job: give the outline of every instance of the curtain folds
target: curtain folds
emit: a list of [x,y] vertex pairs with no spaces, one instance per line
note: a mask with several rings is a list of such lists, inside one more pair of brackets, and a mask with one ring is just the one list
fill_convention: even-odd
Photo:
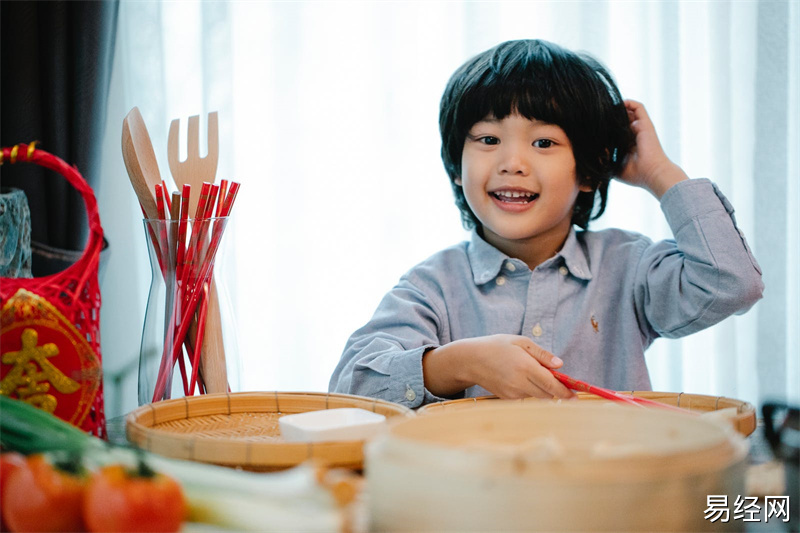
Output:
[[[791,302],[780,296],[787,294],[791,266],[789,256],[790,244],[785,237],[793,232],[788,228],[790,206],[786,196],[790,180],[797,181],[798,175],[789,176],[789,167],[793,153],[790,149],[791,127],[797,128],[797,116],[792,117],[788,112],[790,108],[790,50],[789,5],[785,3],[759,3],[757,16],[756,79],[754,167],[752,178],[757,185],[753,188],[755,205],[754,230],[757,237],[754,243],[754,251],[765,263],[763,279],[771,297],[764,299],[759,309],[757,330],[759,334],[759,364],[771,369],[770,373],[758,372],[759,389],[775,394],[785,386],[783,382],[791,365],[787,356],[788,340],[787,329],[795,329],[798,325],[785,322]],[[794,352],[794,358],[800,357],[800,353]],[[798,154],[795,145],[794,158]]]
[[[328,2],[203,2],[153,3],[122,0],[112,95],[117,103],[109,109],[104,168],[119,175],[102,187],[101,212],[115,232],[137,238],[116,279],[109,268],[103,303],[132,328],[141,325],[146,289],[127,282],[133,266],[149,275],[137,208],[118,153],[121,119],[133,105],[140,107],[150,130],[163,177],[170,176],[166,161],[166,135],[170,119],[219,110],[221,153],[218,176],[243,182],[228,237],[231,247],[227,273],[237,316],[243,389],[324,390],[349,334],[368,320],[381,297],[407,269],[434,252],[465,238],[439,156],[438,102],[448,77],[465,59],[506,39],[541,38],[593,54],[611,69],[624,95],[646,103],[667,153],[693,177],[708,177],[717,182],[736,208],[736,217],[765,273],[766,297],[749,312],[682,340],[658,340],[647,354],[654,389],[736,397],[758,403],[769,397],[800,400],[799,301],[800,258],[798,170],[800,115],[798,111],[800,5],[792,1],[669,2]],[[656,201],[642,191],[613,182],[607,212],[592,228],[614,226],[641,232],[657,239],[671,236]],[[137,354],[129,335],[120,354],[131,365]],[[114,346],[116,333],[104,330],[103,340]]]
[[[76,166],[88,183],[96,189],[100,183],[101,149],[117,23],[118,1],[0,2],[2,72],[0,91],[0,141],[3,146],[38,140],[42,148]],[[39,277],[62,269],[83,249],[88,233],[88,224],[84,204],[79,194],[63,180],[54,179],[46,169],[32,165],[4,165],[2,169],[3,186],[25,190],[31,210],[34,255],[33,274]],[[51,262],[53,255],[64,261]]]

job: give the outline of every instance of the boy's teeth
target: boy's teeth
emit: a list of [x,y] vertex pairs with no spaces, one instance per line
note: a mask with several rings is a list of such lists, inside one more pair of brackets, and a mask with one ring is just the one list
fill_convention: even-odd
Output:
[[500,191],[496,193],[496,194],[500,196],[517,198],[518,197],[528,197],[532,196],[532,193],[525,192],[509,191]]
[[499,199],[505,201],[509,201],[526,202],[534,200],[538,198],[538,194],[529,192],[513,191],[497,191],[492,194]]

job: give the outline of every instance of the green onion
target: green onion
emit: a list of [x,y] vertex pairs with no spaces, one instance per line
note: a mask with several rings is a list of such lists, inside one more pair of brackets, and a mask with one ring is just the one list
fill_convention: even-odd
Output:
[[85,465],[92,469],[109,464],[120,463],[132,468],[139,468],[139,461],[146,461],[149,468],[173,477],[181,483],[189,505],[191,521],[221,526],[231,530],[271,532],[294,531],[338,531],[342,525],[342,510],[338,508],[333,495],[317,482],[314,470],[311,466],[304,465],[280,472],[267,474],[242,471],[206,464],[167,458],[132,447],[111,444],[88,434],[50,414],[21,401],[0,395],[0,445],[6,450],[28,454],[61,451],[80,454]]

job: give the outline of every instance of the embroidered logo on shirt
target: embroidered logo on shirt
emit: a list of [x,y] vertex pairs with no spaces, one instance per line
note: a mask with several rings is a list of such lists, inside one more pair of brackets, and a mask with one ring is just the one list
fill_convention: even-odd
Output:
[[591,315],[590,321],[595,333],[599,333],[599,324],[596,320],[594,315]]

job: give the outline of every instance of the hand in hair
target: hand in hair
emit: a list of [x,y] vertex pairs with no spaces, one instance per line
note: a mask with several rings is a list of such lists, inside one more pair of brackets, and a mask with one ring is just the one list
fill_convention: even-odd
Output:
[[450,396],[476,384],[503,399],[517,399],[529,397],[570,399],[576,395],[558,381],[549,370],[562,367],[562,361],[524,336],[505,334],[494,335],[462,339],[428,351],[423,358],[423,371],[425,387],[437,396]]
[[635,136],[636,143],[625,163],[624,169],[618,179],[630,185],[646,189],[659,199],[672,185],[689,178],[683,170],[669,159],[661,146],[653,124],[643,104],[632,100],[625,100],[625,106],[628,113],[631,129]]

